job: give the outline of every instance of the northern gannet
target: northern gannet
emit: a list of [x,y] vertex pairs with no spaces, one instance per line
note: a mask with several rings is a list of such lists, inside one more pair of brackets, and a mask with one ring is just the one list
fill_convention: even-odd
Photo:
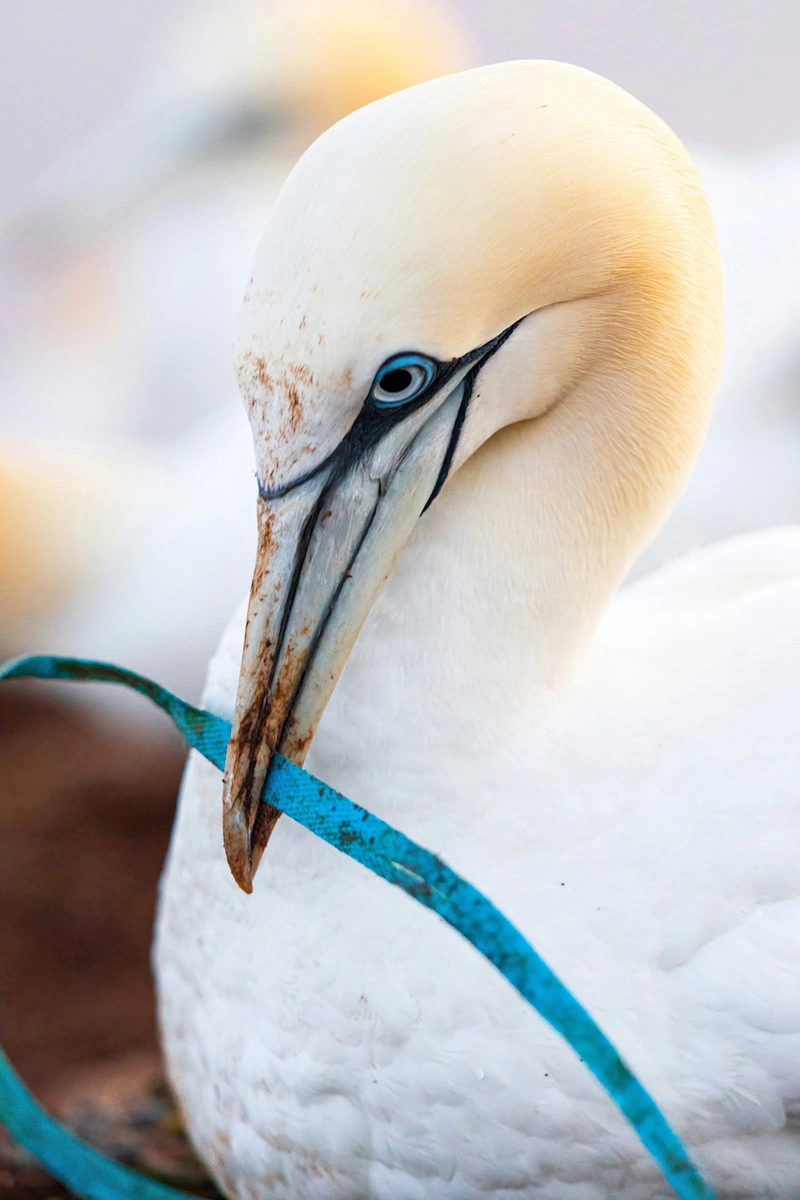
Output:
[[[788,149],[763,161],[700,161],[701,174],[720,235],[724,274],[727,341],[722,383],[710,428],[687,488],[665,525],[631,568],[636,576],[719,538],[781,522],[800,522],[800,388],[791,386],[792,349],[800,322],[800,250],[791,249],[800,184],[800,153]],[[92,587],[83,590],[56,630],[51,623],[40,626],[41,647],[109,658],[138,668],[192,699],[199,698],[205,669],[221,628],[249,581],[257,541],[251,516],[255,495],[252,440],[241,406],[221,406],[219,412],[183,438],[163,464],[159,479],[115,536]],[[197,598],[188,612],[184,600],[188,588]]]
[[446,927],[302,829],[255,804],[274,746],[446,859],[505,910],[588,1007],[659,1101],[720,1197],[795,1198],[800,1180],[800,990],[800,796],[796,729],[800,700],[800,529],[774,531],[717,546],[614,596],[618,584],[683,487],[712,410],[722,351],[722,284],[715,228],[690,158],[666,126],[631,96],[586,70],[544,61],[483,67],[414,88],[356,112],[319,138],[292,172],[267,222],[242,314],[236,357],[259,467],[259,544],[248,614],[236,613],[209,671],[205,705],[235,721],[225,779],[194,755],[187,770],[161,891],[154,955],[165,1057],[194,1144],[228,1198],[280,1198],[650,1200],[666,1195],[652,1162],[573,1053]]

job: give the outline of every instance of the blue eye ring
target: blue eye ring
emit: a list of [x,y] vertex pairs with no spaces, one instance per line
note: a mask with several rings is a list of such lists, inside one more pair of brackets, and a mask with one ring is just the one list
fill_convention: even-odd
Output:
[[377,372],[370,393],[373,402],[377,408],[390,408],[399,407],[416,399],[426,391],[436,375],[437,363],[426,356],[406,351],[387,360]]

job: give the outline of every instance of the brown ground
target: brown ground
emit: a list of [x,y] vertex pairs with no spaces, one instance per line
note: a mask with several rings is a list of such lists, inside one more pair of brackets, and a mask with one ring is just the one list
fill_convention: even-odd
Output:
[[[184,752],[179,738],[105,727],[91,711],[68,701],[63,688],[51,691],[41,684],[3,684],[0,690],[0,1042],[28,1085],[83,1135],[123,1159],[184,1186],[202,1190],[202,1178],[186,1147],[162,1081],[156,1048],[153,993],[148,960],[156,885],[167,844]],[[12,1148],[0,1146],[0,1192],[5,1200],[45,1199],[65,1194],[43,1173],[32,1169]]]

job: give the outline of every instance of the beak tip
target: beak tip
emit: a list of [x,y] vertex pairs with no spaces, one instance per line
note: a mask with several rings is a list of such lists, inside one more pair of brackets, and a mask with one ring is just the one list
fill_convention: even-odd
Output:
[[236,883],[245,893],[250,894],[253,889],[253,871],[251,853],[251,838],[250,831],[239,806],[225,802],[223,808],[223,842],[228,865]]
[[247,894],[251,894],[253,890],[253,873],[249,856],[246,849],[242,849],[238,846],[232,847],[225,843],[226,855],[229,868],[238,887]]

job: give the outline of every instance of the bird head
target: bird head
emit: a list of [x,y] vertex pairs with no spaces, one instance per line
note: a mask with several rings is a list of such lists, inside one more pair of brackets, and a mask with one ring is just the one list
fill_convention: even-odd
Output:
[[408,538],[454,475],[506,429],[557,448],[568,467],[535,484],[554,493],[574,524],[585,519],[570,478],[597,478],[596,499],[620,533],[619,561],[660,519],[682,484],[703,434],[719,367],[721,291],[717,243],[702,191],[685,151],[663,123],[626,93],[589,72],[555,63],[519,62],[483,68],[424,84],[361,109],[327,132],[306,153],[289,178],[268,221],[244,305],[237,347],[238,376],[256,440],[259,542],[224,790],[224,836],[229,863],[239,884],[247,891],[278,813],[259,800],[275,751],[301,764],[318,722],[365,618]]

